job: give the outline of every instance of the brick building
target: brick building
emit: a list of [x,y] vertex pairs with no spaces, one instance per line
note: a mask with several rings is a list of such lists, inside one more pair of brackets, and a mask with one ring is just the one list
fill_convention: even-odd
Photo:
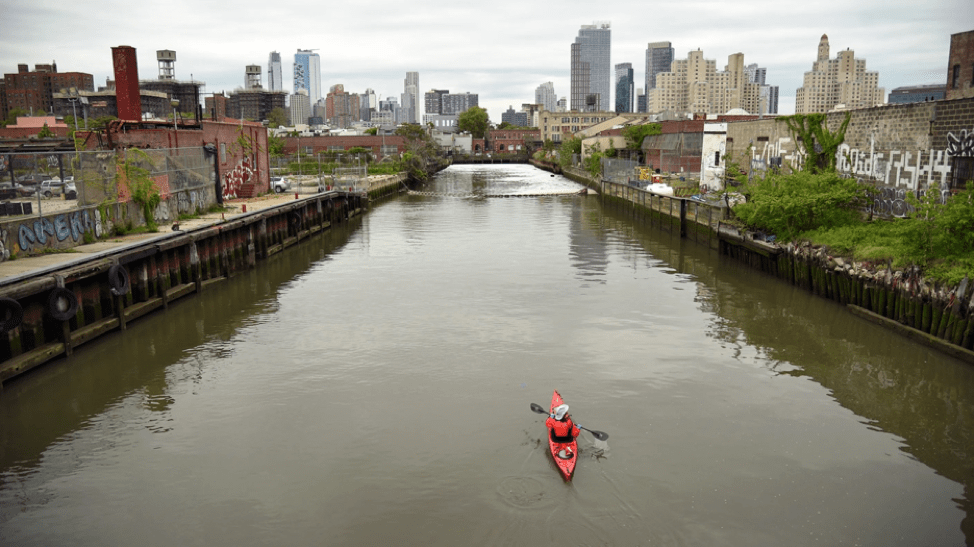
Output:
[[[53,93],[53,99],[54,109],[52,113],[58,116],[77,116],[81,128],[86,115],[89,120],[106,116],[118,117],[117,97],[115,88],[106,90],[90,92],[79,92],[77,97],[69,93]],[[140,90],[140,101],[143,118],[149,117],[166,119],[172,112],[169,96],[164,93],[152,91]]]
[[541,147],[540,129],[534,128],[532,129],[502,129],[490,130],[488,133],[488,139],[491,149],[498,153],[516,153],[525,152],[526,148],[537,149]]
[[866,60],[855,58],[854,51],[847,49],[838,53],[834,59],[830,59],[830,47],[827,35],[823,34],[818,45],[817,59],[813,64],[812,70],[804,74],[802,87],[796,90],[795,113],[822,113],[831,111],[841,104],[847,109],[866,108],[883,104],[885,97],[884,89],[878,86],[879,76],[878,72],[866,70]]
[[204,102],[204,109],[205,109],[203,117],[211,119],[215,121],[220,121],[226,117],[227,117],[227,110],[228,98],[221,92],[219,93],[214,93],[210,96],[205,97]]
[[684,174],[690,176],[700,175],[704,147],[705,127],[708,123],[717,124],[732,121],[755,120],[760,117],[756,115],[725,115],[719,116],[711,115],[709,116],[697,116],[691,120],[676,120],[660,122],[661,134],[646,137],[642,144],[646,165],[663,173]]
[[951,35],[948,69],[946,99],[954,99],[974,97],[974,30]]
[[[85,148],[91,150],[108,149],[122,151],[129,148],[150,149],[198,149],[207,148],[213,151],[223,199],[254,196],[269,191],[269,163],[267,130],[259,123],[242,120],[226,119],[220,122],[215,121],[187,122],[174,129],[171,123],[133,122],[114,121],[105,131],[97,133],[79,132]],[[170,180],[155,180],[164,200],[169,196]]]
[[324,136],[302,137],[285,137],[284,154],[297,154],[299,150],[303,154],[313,155],[322,152],[343,152],[358,147],[370,149],[376,159],[391,155],[396,156],[406,151],[404,138],[396,135],[379,136],[365,135],[351,136]]
[[351,126],[352,122],[360,121],[360,99],[358,94],[351,94],[345,91],[342,83],[331,86],[330,90],[325,99],[326,113],[326,118],[328,122],[339,127],[344,128]]
[[18,73],[8,73],[4,75],[4,93],[6,100],[2,109],[5,114],[11,110],[17,108],[29,112],[36,112],[40,110],[50,113],[54,108],[53,93],[72,88],[87,91],[94,91],[93,75],[87,73],[75,72],[58,73],[56,63],[50,64],[37,64],[34,71],[28,71],[28,64],[18,64]]
[[269,91],[258,89],[238,89],[226,99],[225,115],[230,118],[258,121],[267,119],[269,112],[275,108],[286,109],[287,91]]
[[22,139],[38,135],[46,124],[49,131],[58,137],[66,137],[71,128],[54,116],[35,116],[33,117],[17,117],[16,123],[0,129],[0,139]]

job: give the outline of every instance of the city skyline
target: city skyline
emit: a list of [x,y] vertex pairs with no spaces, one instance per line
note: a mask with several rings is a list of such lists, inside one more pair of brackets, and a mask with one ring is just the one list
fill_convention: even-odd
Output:
[[[853,6],[836,3],[794,7],[785,21],[769,21],[765,6],[754,2],[708,8],[709,25],[671,26],[663,33],[648,20],[690,21],[698,3],[655,8],[644,23],[631,16],[643,6],[634,2],[620,2],[581,11],[581,2],[567,1],[559,14],[545,16],[543,25],[526,30],[505,28],[502,8],[520,6],[502,1],[489,13],[462,7],[451,8],[449,17],[471,17],[478,40],[470,28],[451,29],[425,22],[419,17],[404,17],[395,4],[379,1],[375,16],[323,32],[290,26],[288,12],[277,6],[243,0],[233,13],[175,0],[173,9],[192,9],[198,16],[165,29],[145,28],[150,9],[137,6],[122,13],[103,0],[94,0],[84,6],[66,6],[46,0],[7,10],[0,24],[0,44],[4,52],[0,67],[3,73],[17,72],[17,64],[46,64],[56,60],[59,70],[92,73],[97,88],[112,76],[111,47],[128,44],[138,50],[140,79],[156,79],[155,51],[165,49],[177,51],[176,79],[206,81],[205,93],[231,92],[242,85],[241,77],[247,64],[267,66],[268,53],[278,51],[286,63],[297,49],[317,49],[321,57],[321,89],[342,83],[347,91],[361,93],[371,87],[381,99],[401,96],[405,71],[419,72],[423,82],[420,94],[434,88],[477,93],[495,123],[509,106],[532,102],[538,85],[551,81],[560,98],[570,95],[570,45],[582,25],[609,20],[612,29],[611,64],[633,63],[637,89],[645,80],[643,61],[648,42],[670,41],[678,59],[699,48],[717,60],[737,52],[768,70],[768,82],[780,87],[779,111],[785,115],[794,112],[796,92],[815,58],[818,38],[827,33],[834,51],[850,48],[880,75],[879,85],[889,91],[900,86],[945,83],[950,34],[974,29],[974,16],[964,2],[951,0],[925,5],[922,12],[904,2],[865,1]],[[108,31],[92,33],[100,9],[117,13],[120,22]],[[283,89],[293,92],[290,67],[285,67]],[[289,10],[311,9],[312,4],[297,2]],[[57,33],[44,32],[51,23],[59,28]],[[492,47],[487,51],[482,40],[486,35]],[[213,21],[220,21],[220,29],[233,29],[214,31]]]

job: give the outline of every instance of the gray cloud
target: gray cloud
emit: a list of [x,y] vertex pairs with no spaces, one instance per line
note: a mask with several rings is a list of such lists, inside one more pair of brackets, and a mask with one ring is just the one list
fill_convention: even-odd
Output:
[[477,6],[380,0],[366,4],[327,5],[302,0],[287,3],[241,0],[229,4],[176,0],[161,4],[127,4],[98,0],[72,4],[43,0],[16,6],[5,0],[0,21],[0,71],[15,72],[19,63],[37,64],[56,60],[60,71],[92,72],[98,85],[112,74],[110,47],[127,44],[138,49],[141,78],[156,78],[155,50],[170,49],[177,51],[176,78],[206,81],[206,92],[231,91],[243,84],[246,64],[266,65],[270,50],[282,53],[285,85],[290,85],[293,54],[297,48],[317,48],[321,57],[323,90],[339,82],[352,92],[371,87],[384,97],[400,95],[405,71],[419,71],[422,91],[434,88],[477,93],[495,122],[508,106],[533,101],[536,86],[550,80],[561,97],[568,93],[570,46],[580,26],[597,20],[612,22],[612,63],[632,62],[637,82],[643,81],[646,42],[672,41],[679,59],[698,47],[722,69],[730,53],[743,52],[746,62],[768,67],[768,83],[780,86],[782,113],[794,111],[794,92],[814,60],[819,37],[828,33],[833,52],[850,48],[867,61],[867,69],[880,72],[880,84],[888,91],[898,86],[945,82],[949,34],[974,29],[974,13],[967,0],[950,0],[920,4],[902,1],[816,2],[794,3],[690,1],[663,5],[632,0],[595,3],[572,0],[555,4],[499,0]]

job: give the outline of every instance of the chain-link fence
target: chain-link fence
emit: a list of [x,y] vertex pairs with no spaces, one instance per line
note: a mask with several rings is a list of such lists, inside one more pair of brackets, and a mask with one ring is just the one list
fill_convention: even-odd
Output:
[[128,149],[118,153],[114,151],[16,152],[0,153],[0,215],[43,214],[44,210],[62,209],[66,207],[93,205],[111,201],[127,201],[132,196],[125,184],[119,184],[119,173],[129,172],[148,176],[163,199],[178,195],[182,213],[182,202],[195,206],[195,202],[208,201],[207,195],[213,194],[213,167],[201,147],[165,149]]
[[332,173],[332,186],[343,189],[347,188],[351,188],[355,191],[368,191],[368,175],[366,166],[335,168]]
[[628,184],[630,181],[638,179],[637,167],[640,167],[637,161],[627,159],[607,158],[603,157],[601,161],[602,175],[604,180],[616,183]]

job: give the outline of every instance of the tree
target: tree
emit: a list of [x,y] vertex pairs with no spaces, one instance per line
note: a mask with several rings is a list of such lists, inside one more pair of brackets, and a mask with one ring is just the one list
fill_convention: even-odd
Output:
[[497,129],[507,129],[513,127],[509,122],[503,121],[497,127]]
[[3,126],[16,124],[17,118],[29,115],[26,110],[18,108],[14,108],[9,110],[8,114],[2,124]]
[[559,163],[563,168],[572,166],[573,155],[581,154],[582,141],[580,137],[574,137],[563,142],[558,152]]
[[471,107],[458,116],[458,127],[461,132],[470,132],[474,138],[484,138],[490,123],[487,110],[479,107]]
[[49,138],[56,137],[55,133],[51,131],[46,122],[38,134],[38,138]]
[[268,151],[271,156],[283,156],[284,154],[285,143],[284,139],[278,136],[272,134],[268,134]]
[[286,112],[280,107],[276,107],[268,113],[268,126],[271,128],[275,128],[287,126],[288,121]]
[[395,134],[404,137],[406,150],[402,158],[402,165],[414,179],[424,181],[428,179],[431,173],[429,167],[430,161],[436,156],[437,146],[424,127],[416,124],[403,124],[396,130]]
[[845,133],[851,119],[851,113],[847,112],[845,117],[839,128],[833,133],[825,126],[827,118],[826,114],[819,113],[805,114],[795,114],[783,118],[795,139],[801,144],[806,156],[801,170],[812,173],[835,172],[838,148],[844,141]]
[[365,130],[364,134],[369,135],[375,136],[378,132],[378,128],[374,127],[373,128],[369,128]]

